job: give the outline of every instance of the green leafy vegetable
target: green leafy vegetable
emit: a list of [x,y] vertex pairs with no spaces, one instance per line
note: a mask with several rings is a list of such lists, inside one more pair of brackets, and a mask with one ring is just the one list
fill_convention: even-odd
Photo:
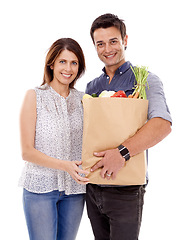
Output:
[[141,99],[147,99],[146,92],[145,87],[146,89],[146,84],[149,90],[149,84],[148,86],[147,78],[149,74],[147,69],[148,68],[144,66],[138,67],[139,66],[133,67],[131,65],[131,68],[135,76],[135,79],[136,81],[134,89],[135,89],[132,95],[133,95],[133,98],[136,93],[140,93],[139,94],[138,98]]

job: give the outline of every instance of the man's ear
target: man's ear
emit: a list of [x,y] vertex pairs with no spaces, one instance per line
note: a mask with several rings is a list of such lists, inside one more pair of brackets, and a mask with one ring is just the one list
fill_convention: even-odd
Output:
[[128,35],[126,35],[124,39],[124,44],[126,50],[127,47]]

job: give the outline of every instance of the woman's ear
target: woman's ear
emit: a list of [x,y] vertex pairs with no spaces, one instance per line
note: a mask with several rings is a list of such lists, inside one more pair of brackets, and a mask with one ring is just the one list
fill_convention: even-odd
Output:
[[51,64],[50,69],[53,70],[53,65],[52,66]]

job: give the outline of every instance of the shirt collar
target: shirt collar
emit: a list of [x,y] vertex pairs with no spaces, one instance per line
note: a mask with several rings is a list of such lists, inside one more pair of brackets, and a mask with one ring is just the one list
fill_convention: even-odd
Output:
[[[123,64],[116,70],[115,75],[124,73],[125,72],[130,68],[131,63],[128,61]],[[106,73],[105,66],[102,70],[104,73],[105,75]]]

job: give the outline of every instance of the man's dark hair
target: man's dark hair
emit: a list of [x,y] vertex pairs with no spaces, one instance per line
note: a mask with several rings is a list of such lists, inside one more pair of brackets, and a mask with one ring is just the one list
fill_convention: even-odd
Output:
[[126,34],[126,27],[123,21],[125,20],[120,19],[115,15],[113,14],[108,14],[110,13],[102,15],[95,19],[91,27],[90,32],[91,37],[93,41],[94,44],[94,31],[100,28],[104,28],[115,27],[119,30],[121,34],[122,40],[125,38]]

